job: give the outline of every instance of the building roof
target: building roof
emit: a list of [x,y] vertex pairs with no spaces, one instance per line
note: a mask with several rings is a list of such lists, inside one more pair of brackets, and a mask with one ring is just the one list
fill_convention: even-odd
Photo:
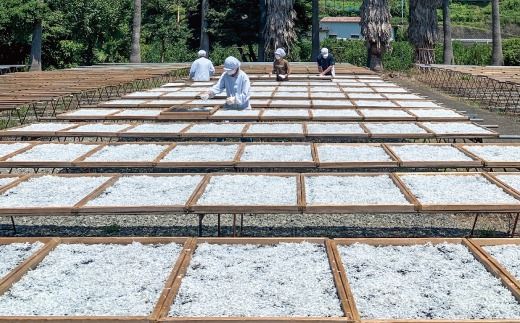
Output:
[[358,23],[362,20],[361,19],[360,17],[323,17],[320,22],[328,22],[347,23]]

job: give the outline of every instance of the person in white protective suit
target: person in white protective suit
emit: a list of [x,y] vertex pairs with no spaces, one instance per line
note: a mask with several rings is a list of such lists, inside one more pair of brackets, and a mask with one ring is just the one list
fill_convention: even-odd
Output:
[[220,93],[225,90],[227,96],[224,108],[239,110],[251,109],[250,100],[250,80],[246,73],[240,69],[240,61],[231,55],[224,60],[224,72],[221,76],[216,85],[215,85],[206,93],[200,96],[203,100],[207,100],[208,98],[212,98],[218,93]]
[[215,69],[211,61],[207,57],[207,53],[203,50],[198,50],[198,58],[192,63],[189,75],[190,79],[194,81],[210,81],[210,77],[215,73]]

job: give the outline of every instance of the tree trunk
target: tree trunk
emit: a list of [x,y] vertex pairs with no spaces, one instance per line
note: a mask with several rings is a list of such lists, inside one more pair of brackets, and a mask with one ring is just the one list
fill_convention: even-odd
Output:
[[369,53],[369,68],[374,71],[377,72],[382,72],[383,70],[382,57],[382,53],[380,49],[379,48],[378,49],[376,44],[372,43],[370,46]]
[[492,0],[492,40],[493,44],[492,53],[492,65],[499,66],[503,65],[504,61],[503,60],[502,45],[501,32],[500,21],[499,4],[499,0]]
[[415,53],[414,62],[418,64],[435,64],[435,45],[438,39],[437,13],[436,11],[439,6],[442,5],[442,1],[438,0],[410,0],[408,36],[410,42],[414,45]]
[[426,64],[428,65],[435,64],[435,50],[433,46],[429,47],[431,48],[426,48],[426,46],[423,48],[416,48],[415,51],[415,62],[419,64]]
[[33,30],[31,49],[31,62],[30,71],[41,71],[42,69],[41,55],[42,43],[42,21],[40,20],[35,23]]
[[311,61],[315,61],[318,56],[320,51],[319,30],[319,1],[317,0],[312,0],[312,54]]
[[205,50],[208,54],[209,50],[209,37],[207,31],[207,13],[209,9],[209,0],[202,0],[201,7],[201,24],[200,45],[200,49]]
[[454,58],[452,42],[452,30],[451,23],[450,12],[449,8],[450,0],[443,0],[443,21],[444,43],[443,60],[445,64],[449,65],[454,64]]
[[237,47],[238,50],[240,54],[242,62],[247,62],[248,60],[248,59],[244,52],[243,48],[239,46],[240,47]]
[[266,22],[266,0],[259,0],[260,18],[259,34],[258,45],[258,61],[263,62],[265,61],[265,41],[264,34]]
[[256,55],[252,44],[248,44],[249,57],[251,62],[253,62],[257,61],[257,57]]
[[163,63],[164,63],[165,59],[165,40],[163,37],[161,40],[160,58],[160,62]]
[[141,21],[141,0],[134,0],[134,12],[132,28],[132,41],[131,48],[130,63],[141,63],[140,43]]

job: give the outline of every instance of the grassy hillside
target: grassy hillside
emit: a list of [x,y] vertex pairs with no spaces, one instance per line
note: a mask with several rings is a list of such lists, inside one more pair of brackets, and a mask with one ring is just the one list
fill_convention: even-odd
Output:
[[[488,30],[491,22],[491,2],[484,3],[460,1],[453,1],[450,7],[451,11],[451,17],[453,25]],[[355,16],[359,14],[359,8],[362,2],[361,0],[320,0],[320,16],[341,16],[346,15],[351,16]],[[507,32],[520,35],[520,0],[503,0],[500,2],[501,18],[501,22]],[[401,0],[390,0],[393,19],[394,24],[401,24]],[[406,24],[408,14],[408,10],[407,6],[408,0],[405,1],[404,20]],[[439,21],[442,21],[442,11],[438,10]]]

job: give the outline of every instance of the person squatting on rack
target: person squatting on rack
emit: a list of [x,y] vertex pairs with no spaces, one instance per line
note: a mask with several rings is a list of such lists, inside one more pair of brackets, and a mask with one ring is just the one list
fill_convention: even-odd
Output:
[[272,74],[276,74],[276,80],[279,81],[287,81],[289,80],[290,68],[288,61],[283,58],[287,55],[283,48],[278,48],[275,52],[275,59],[273,63],[273,67]]

